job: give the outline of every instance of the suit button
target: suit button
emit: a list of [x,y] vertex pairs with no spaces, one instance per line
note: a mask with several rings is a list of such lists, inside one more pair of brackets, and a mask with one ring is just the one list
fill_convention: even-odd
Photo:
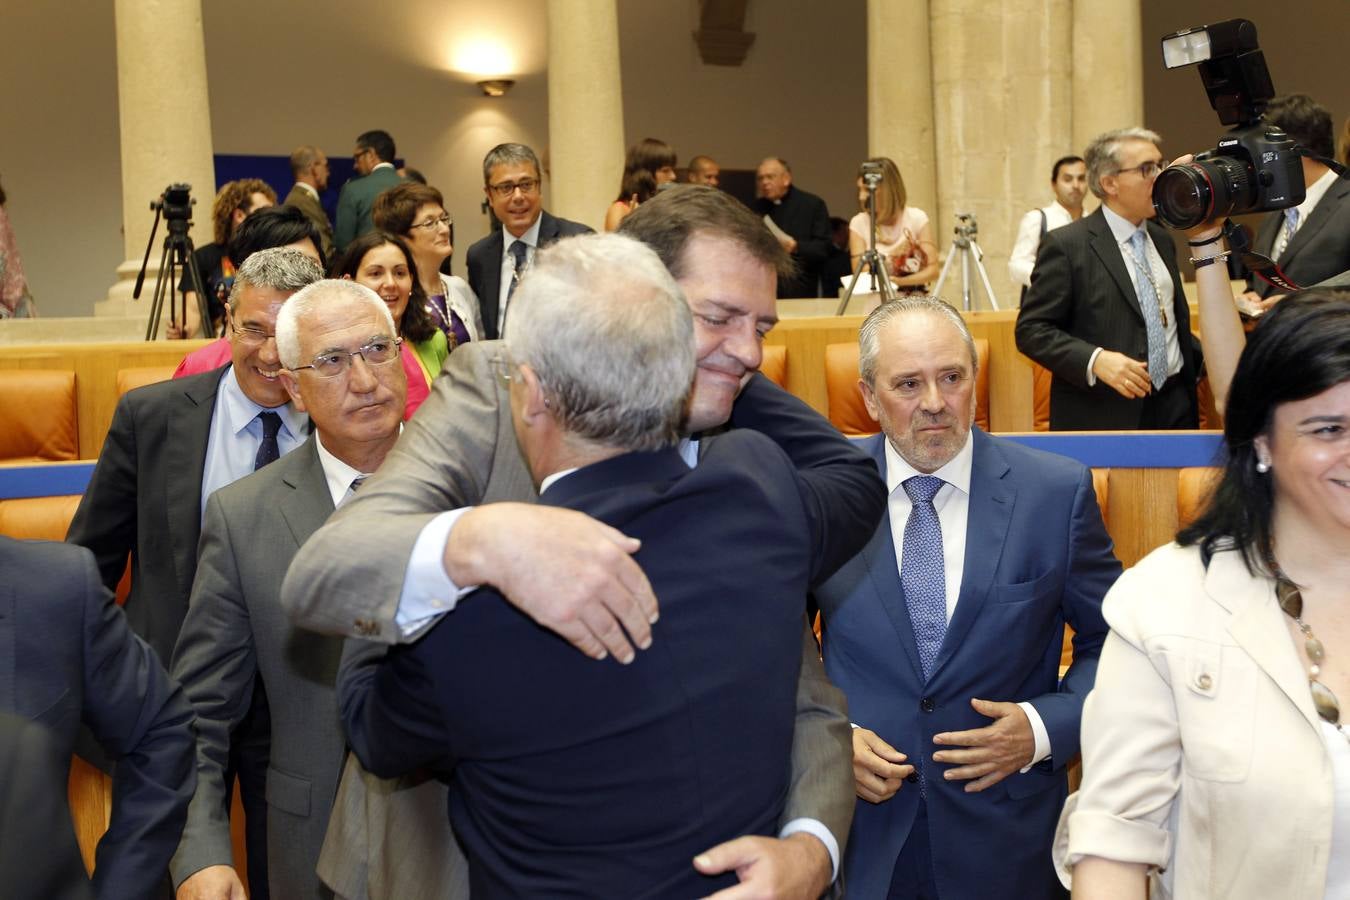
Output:
[[380,634],[380,627],[379,623],[372,620],[364,619],[358,619],[354,621],[354,626],[357,633],[363,636],[374,636]]
[[907,776],[906,775],[905,781],[911,784],[918,783],[919,779],[917,772],[913,772]]
[[935,701],[930,697],[924,697],[920,702],[920,709],[926,713],[930,713],[934,711],[935,707]]

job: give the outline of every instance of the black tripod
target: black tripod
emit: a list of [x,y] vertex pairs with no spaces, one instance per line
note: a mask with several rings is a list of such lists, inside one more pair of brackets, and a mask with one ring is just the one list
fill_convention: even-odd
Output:
[[[188,233],[191,224],[191,206],[195,201],[190,198],[190,185],[171,184],[158,199],[150,203],[156,215],[141,268],[133,292],[133,299],[140,299],[150,253],[161,217],[166,221],[167,232],[155,285],[145,340],[153,340],[158,333],[161,316],[167,296],[171,324],[180,320],[175,314],[175,294],[179,280],[174,273],[185,273],[198,301],[202,336],[210,337],[211,319],[202,277],[195,260],[193,243]],[[182,322],[186,323],[187,297],[180,293]]]
[[868,249],[864,251],[854,269],[852,277],[836,311],[837,316],[843,315],[853,295],[864,267],[868,267],[872,282],[872,291],[880,290],[884,301],[896,300],[896,293],[885,264],[876,248],[878,224],[876,218],[876,208],[875,197],[877,188],[882,178],[881,165],[874,163],[864,163],[862,177],[868,195],[867,208],[870,224]]

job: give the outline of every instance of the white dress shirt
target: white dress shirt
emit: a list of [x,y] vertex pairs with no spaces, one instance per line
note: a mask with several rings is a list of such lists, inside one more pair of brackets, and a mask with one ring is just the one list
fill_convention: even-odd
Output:
[[[1147,220],[1136,226],[1103,204],[1102,210],[1122,257],[1123,263],[1136,292],[1134,300],[1138,304],[1138,284],[1141,277],[1150,278],[1162,310],[1167,311],[1164,327],[1167,358],[1167,378],[1177,375],[1182,367],[1182,359],[1178,338],[1174,301],[1176,287],[1146,228]],[[1144,244],[1148,273],[1140,273],[1130,241],[1136,231],[1144,231]],[[1091,386],[1097,384],[1093,366],[1098,355],[1106,348],[1098,347],[1089,358],[1087,369],[1087,383]]]
[[[942,538],[947,622],[951,621],[959,598],[965,558],[973,455],[973,437],[968,434],[965,444],[953,459],[931,474],[945,483],[934,497],[933,504],[938,516]],[[912,502],[903,487],[905,479],[923,474],[908,463],[887,439],[885,443],[886,481],[889,494],[888,512],[898,569],[903,559],[904,533],[912,508]],[[1035,742],[1032,761],[1020,771],[1025,771],[1052,754],[1048,732],[1039,714],[1029,702],[1018,702],[1030,722]]]
[[1023,286],[1029,286],[1039,246],[1042,212],[1045,216],[1046,230],[1050,231],[1071,223],[1075,219],[1069,211],[1057,201],[1048,206],[1027,212],[1020,222],[1015,243],[1008,262],[1009,276],[1014,283]]
[[518,240],[526,244],[526,258],[522,271],[527,271],[532,262],[538,246],[542,215],[542,211],[533,224],[519,238],[515,237],[503,226],[501,227],[503,239],[498,304],[498,324],[499,332],[504,335],[507,316],[508,297],[515,270],[515,262],[509,248]]
[[263,426],[256,416],[265,411],[276,412],[282,419],[277,438],[280,455],[284,455],[303,443],[309,418],[288,403],[273,409],[264,408],[248,398],[238,383],[236,372],[231,365],[222,377],[217,390],[204,464],[200,502],[200,516],[204,517],[207,498],[215,491],[253,472],[258,449],[263,436]]

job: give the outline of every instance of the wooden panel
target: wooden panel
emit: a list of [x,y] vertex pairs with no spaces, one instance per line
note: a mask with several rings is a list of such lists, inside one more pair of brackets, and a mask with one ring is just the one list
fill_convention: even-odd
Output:
[[1161,469],[1111,468],[1109,478],[1108,523],[1116,554],[1127,569],[1154,549],[1172,541],[1178,528],[1177,501],[1177,486],[1178,470],[1174,468]]
[[96,459],[111,421],[118,397],[116,383],[118,369],[147,366],[174,366],[188,353],[211,342],[207,338],[193,341],[23,345],[0,347],[0,369],[69,369],[76,372],[77,392],[77,418],[79,425],[79,454],[82,459]]

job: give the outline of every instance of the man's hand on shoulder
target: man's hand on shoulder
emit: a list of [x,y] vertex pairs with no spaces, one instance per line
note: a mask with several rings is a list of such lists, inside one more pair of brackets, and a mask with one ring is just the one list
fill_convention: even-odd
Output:
[[645,649],[651,644],[651,624],[657,620],[657,603],[648,580],[631,555],[638,551],[640,542],[580,512],[563,508],[521,503],[491,503],[465,512],[453,529],[444,554],[445,571],[457,585],[490,584],[537,623],[557,633],[591,657],[600,659],[612,653],[620,663],[632,662],[636,648]]
[[246,900],[246,893],[234,868],[227,865],[212,865],[197,871],[182,882],[176,891],[176,900]]
[[782,839],[757,836],[744,836],[716,846],[694,858],[695,869],[707,876],[735,870],[740,883],[711,895],[708,900],[815,900],[829,887],[832,869],[829,852],[821,841],[810,834],[799,832]]

